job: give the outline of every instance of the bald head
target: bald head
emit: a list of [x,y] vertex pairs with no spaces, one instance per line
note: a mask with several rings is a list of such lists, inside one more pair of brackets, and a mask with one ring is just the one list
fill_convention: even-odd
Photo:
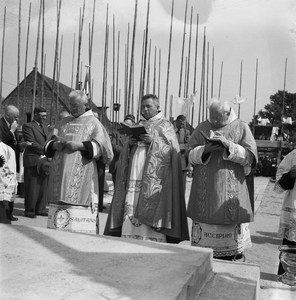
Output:
[[226,101],[219,100],[219,99],[214,98],[212,99],[211,99],[208,105],[209,111],[209,117],[212,124],[216,127],[220,127],[224,126],[228,123],[228,119],[230,114],[231,108],[230,104]]
[[12,105],[10,105],[5,108],[5,119],[9,122],[7,123],[11,124],[15,121],[19,122],[18,121],[19,116],[19,112],[18,108]]
[[62,111],[59,116],[59,120],[61,120],[66,117],[70,116],[70,113],[67,111]]

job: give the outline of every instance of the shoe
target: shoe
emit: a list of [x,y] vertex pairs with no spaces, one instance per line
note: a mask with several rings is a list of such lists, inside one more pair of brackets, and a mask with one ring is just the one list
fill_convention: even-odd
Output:
[[246,257],[243,253],[239,253],[237,254],[236,254],[232,260],[235,261],[241,262],[245,262],[246,261]]
[[42,216],[48,216],[48,213],[46,212],[41,212],[43,213],[38,213],[35,215]]
[[10,218],[11,221],[18,221],[18,218],[11,215]]
[[25,213],[25,216],[29,218],[36,218],[36,215],[33,213]]

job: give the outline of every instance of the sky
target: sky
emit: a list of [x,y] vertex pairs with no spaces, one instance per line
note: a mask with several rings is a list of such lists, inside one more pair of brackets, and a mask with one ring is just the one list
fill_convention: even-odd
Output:
[[[188,88],[189,94],[195,93],[195,106],[193,126],[198,125],[198,110],[201,84],[203,39],[205,32],[209,58],[208,69],[208,94],[219,95],[221,99],[232,101],[241,89],[241,97],[248,99],[241,105],[240,118],[247,122],[252,121],[252,116],[270,102],[270,96],[285,88],[287,92],[296,93],[296,1],[290,0],[188,0],[185,43],[183,65],[187,56],[190,62]],[[130,50],[134,23],[135,0],[95,0],[95,21],[91,65],[93,85],[93,101],[97,106],[102,106],[102,91],[106,18],[108,6],[109,39],[108,58],[107,105],[110,106],[113,81],[113,40],[115,40],[115,75],[117,63],[118,35],[120,33],[118,83],[118,100],[123,104],[124,83],[125,49],[127,41],[128,23],[130,30]],[[151,40],[150,73],[149,92],[153,92],[154,64],[156,65],[156,94],[158,94],[158,76],[160,72],[160,90],[159,97],[161,106],[164,110],[167,78],[172,0],[150,0],[150,8],[148,38],[148,49]],[[0,0],[0,52],[4,48],[2,97],[6,97],[17,86],[18,35],[19,0]],[[75,80],[77,64],[79,16],[83,6],[84,0],[62,0],[60,23],[60,47],[62,38],[61,67],[60,82],[69,86],[73,85],[72,76],[73,67]],[[173,117],[176,118],[180,111],[177,99],[179,88],[185,9],[186,0],[175,0],[172,28],[171,53],[169,75],[168,94],[173,96]],[[34,68],[36,53],[39,4],[38,0],[21,0],[21,29],[20,82],[24,79],[26,44],[30,1],[31,3],[31,16],[27,68],[27,74]],[[53,68],[57,21],[57,0],[47,0],[45,8],[45,52],[46,56],[45,75],[53,77]],[[139,83],[141,64],[143,37],[146,21],[148,0],[139,0],[138,4],[134,54],[134,83],[135,95],[139,95]],[[89,65],[89,27],[92,23],[94,0],[85,0],[85,10],[81,54],[82,69],[81,76],[84,81],[86,69],[85,65]],[[198,34],[197,61],[196,75],[194,77],[195,57],[196,29]],[[6,8],[6,15],[4,44],[3,48],[3,17]],[[191,45],[189,56],[190,23],[191,9],[192,11]],[[38,69],[41,70],[40,53],[38,53]],[[185,66],[183,67],[182,85],[184,83]],[[74,64],[73,57],[74,34],[75,35]],[[121,109],[119,117],[123,120],[123,110]],[[238,105],[233,105],[234,109],[238,112]],[[114,26],[115,37],[113,37],[113,22]],[[161,55],[159,64],[159,51]],[[197,27],[197,15],[199,21]],[[212,70],[214,75],[212,80]]]

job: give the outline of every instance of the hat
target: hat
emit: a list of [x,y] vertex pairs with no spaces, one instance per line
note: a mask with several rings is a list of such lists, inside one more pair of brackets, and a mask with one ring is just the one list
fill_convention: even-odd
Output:
[[135,123],[135,119],[134,115],[130,114],[129,114],[125,116],[124,121],[126,120],[130,120],[134,123]]

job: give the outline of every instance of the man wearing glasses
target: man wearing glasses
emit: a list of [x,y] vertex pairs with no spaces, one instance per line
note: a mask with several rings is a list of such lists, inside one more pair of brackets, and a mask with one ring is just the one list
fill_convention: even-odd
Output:
[[[17,130],[18,124],[19,112],[18,108],[12,105],[10,105],[5,108],[4,112],[4,116],[0,119],[0,128],[2,136],[2,142],[4,143],[13,149],[15,154],[16,168],[16,170],[18,173],[20,168],[19,163],[20,147],[18,134]],[[9,217],[11,221],[17,221],[18,219],[17,217],[13,216],[14,200],[8,202],[9,208]]]
[[251,239],[248,224],[254,220],[253,203],[254,199],[253,174],[252,170],[257,162],[257,150],[256,143],[248,124],[238,119],[235,113],[228,103],[218,99],[212,99],[209,104],[209,119],[199,124],[192,134],[188,144],[189,150],[189,162],[194,166],[194,173],[187,213],[192,220],[192,246],[212,248],[214,258],[229,260],[245,259],[243,253],[244,249],[251,246]]
[[36,215],[47,216],[46,207],[46,197],[45,193],[47,176],[42,176],[38,173],[37,166],[39,161],[44,155],[44,146],[49,134],[48,128],[44,124],[45,119],[46,121],[47,113],[43,107],[35,107],[34,112],[34,118],[31,122],[24,124],[22,128],[24,140],[31,143],[25,150],[23,159],[24,167],[25,198],[25,216],[31,218],[36,218]]

